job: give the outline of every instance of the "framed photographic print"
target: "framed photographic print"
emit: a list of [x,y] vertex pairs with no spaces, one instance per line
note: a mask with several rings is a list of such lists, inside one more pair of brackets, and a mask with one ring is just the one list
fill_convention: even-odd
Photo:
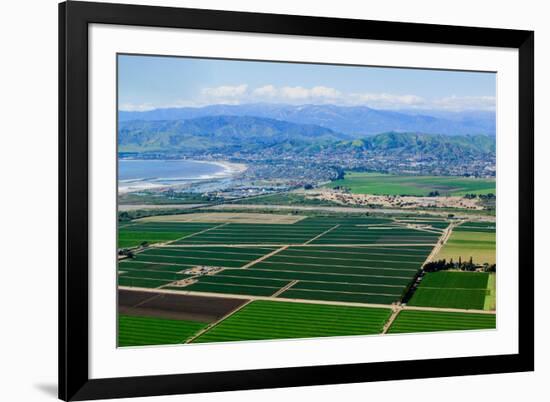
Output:
[[524,371],[534,369],[533,153],[534,33],[527,31],[79,2],[60,3],[60,197],[59,398],[78,400]]

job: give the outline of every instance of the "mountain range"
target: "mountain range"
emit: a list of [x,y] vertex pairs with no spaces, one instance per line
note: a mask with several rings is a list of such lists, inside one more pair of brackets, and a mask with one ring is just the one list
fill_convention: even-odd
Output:
[[238,153],[279,155],[298,154],[338,153],[343,154],[368,151],[394,155],[409,155],[413,154],[432,155],[440,158],[470,156],[495,155],[495,137],[484,135],[448,135],[410,132],[389,132],[358,138],[316,124],[300,124],[268,118],[247,116],[230,116],[222,115],[180,120],[128,120],[119,122],[119,152],[179,152],[190,155],[207,152],[225,154],[229,156]]
[[229,105],[213,105],[201,107],[161,108],[148,111],[119,111],[119,122],[124,122],[136,120],[151,121],[169,121],[194,119],[203,117],[226,116],[251,116],[282,121],[304,125],[315,125],[332,130],[348,137],[360,138],[385,132],[418,132],[430,134],[457,135],[496,135],[496,123],[495,112],[489,111],[472,111],[454,112],[406,110],[402,111],[381,110],[362,106],[310,105],[294,105],[259,103],[255,104]]
[[145,151],[172,151],[177,150],[191,152],[207,151],[212,152],[233,152],[237,150],[251,152],[268,147],[284,144],[300,147],[306,144],[326,144],[352,138],[327,128],[315,125],[300,124],[265,118],[245,116],[211,116],[185,120],[174,120],[146,121],[142,120],[124,121],[119,123],[119,150],[136,152]]

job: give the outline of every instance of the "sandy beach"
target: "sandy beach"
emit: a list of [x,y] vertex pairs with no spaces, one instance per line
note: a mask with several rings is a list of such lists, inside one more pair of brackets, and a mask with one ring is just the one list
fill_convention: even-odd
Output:
[[159,190],[172,188],[181,185],[184,181],[193,182],[204,180],[223,179],[233,177],[243,172],[247,169],[247,165],[242,163],[235,163],[227,161],[215,161],[187,160],[194,163],[201,163],[219,166],[223,169],[219,172],[202,175],[191,178],[185,178],[184,172],[182,172],[182,180],[174,180],[174,183],[159,182],[144,180],[127,180],[118,182],[118,190],[119,194],[124,194],[132,192],[151,190]]

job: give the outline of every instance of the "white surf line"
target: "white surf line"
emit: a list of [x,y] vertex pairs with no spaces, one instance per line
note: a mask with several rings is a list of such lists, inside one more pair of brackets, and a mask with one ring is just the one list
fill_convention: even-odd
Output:
[[382,334],[386,334],[392,325],[394,321],[395,320],[402,309],[403,308],[399,306],[395,306],[392,310],[393,310],[391,315],[388,320],[385,324],[381,333]]
[[212,323],[211,323],[191,337],[187,339],[184,343],[188,344],[216,326],[229,317],[237,312],[242,309],[253,301],[253,299],[249,299],[249,300],[238,307],[234,310],[231,311],[216,321]]
[[287,249],[290,246],[286,245],[284,246],[279,248],[257,259],[246,264],[239,269],[245,269],[250,267],[282,251]]
[[271,296],[272,298],[276,298],[277,297],[284,292],[290,288],[294,285],[300,281],[297,280],[293,280],[280,289],[272,295]]
[[[273,298],[269,296],[254,296],[238,294],[231,294],[227,293],[223,294],[210,292],[183,291],[166,289],[144,288],[123,286],[118,286],[120,290],[134,291],[171,294],[180,295],[209,297],[241,299],[248,300],[262,300],[276,302],[291,302],[309,304],[322,304],[340,306],[367,307],[391,309],[393,306],[386,304],[364,303],[335,301],[302,299],[282,298]],[[430,311],[451,312],[474,313],[494,315],[496,311],[486,310],[463,309],[445,308],[426,307],[406,306],[401,306],[403,310],[415,310]]]
[[339,224],[338,224],[330,228],[324,232],[307,241],[303,243],[303,245],[307,245],[313,241],[328,233],[337,228],[341,225]]

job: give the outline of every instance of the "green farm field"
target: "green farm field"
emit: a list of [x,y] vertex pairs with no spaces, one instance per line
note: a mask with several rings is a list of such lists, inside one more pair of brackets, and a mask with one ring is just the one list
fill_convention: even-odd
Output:
[[[391,304],[399,301],[448,224],[444,219],[429,219],[415,222],[421,229],[408,228],[411,222],[374,217],[361,217],[355,218],[329,216],[325,217],[307,217],[290,224],[252,224],[230,223],[205,225],[194,222],[138,222],[122,228],[131,232],[149,230],[154,234],[167,230],[182,236],[177,240],[137,251],[132,257],[119,261],[119,285],[125,287],[161,288],[172,291],[272,297],[307,300],[338,301],[367,304]],[[203,275],[192,274],[190,270],[196,266],[215,269],[214,273]],[[190,279],[183,284],[177,282],[184,279]]]
[[[317,216],[301,216],[283,223],[238,223],[238,213],[231,213],[231,221],[211,223],[199,220],[224,218],[220,216],[180,216],[171,221],[165,216],[161,221],[149,220],[132,221],[121,226],[119,238],[138,242],[149,241],[149,246],[135,250],[131,257],[118,261],[119,289],[138,291],[157,289],[173,297],[239,300],[254,300],[243,308],[229,315],[197,338],[192,337],[208,324],[196,323],[183,327],[179,319],[154,321],[148,318],[121,315],[121,345],[184,343],[191,338],[193,342],[209,342],[377,334],[381,332],[391,313],[390,305],[400,302],[449,223],[445,218]],[[480,309],[491,303],[486,289],[488,280],[466,275],[457,279],[447,273],[440,275],[425,275],[423,283],[410,300],[410,305]],[[490,235],[491,227],[477,222],[471,229],[483,229],[482,235]],[[127,336],[135,331],[133,339]]]
[[332,188],[339,186],[342,187],[350,188],[352,193],[363,194],[386,195],[403,195],[426,196],[431,192],[437,191],[440,195],[451,196],[462,196],[466,194],[495,194],[496,188],[494,179],[479,179],[458,177],[436,176],[410,176],[369,173],[347,172],[344,179],[331,182],[328,186]]
[[492,274],[479,272],[469,272],[442,271],[436,272],[426,273],[421,283],[414,293],[408,304],[414,306],[445,308],[472,309],[483,310],[486,305],[485,301],[488,294],[488,281]]
[[481,231],[476,231],[481,229],[475,228],[474,231],[459,226],[454,228],[450,238],[435,257],[435,259],[442,259],[458,261],[460,257],[462,261],[469,261],[471,257],[475,264],[481,264],[485,263],[492,264],[496,263],[496,235],[494,230],[484,229]]
[[118,347],[176,344],[185,342],[189,338],[207,325],[205,323],[185,320],[177,320],[161,318],[123,315],[121,314],[118,319]]
[[[195,246],[185,246],[150,248],[138,254],[132,259],[119,262],[119,282],[122,286],[157,287],[172,291],[227,294],[274,297],[294,299],[336,301],[377,304],[389,304],[399,301],[431,250],[431,246],[384,247],[338,246],[257,247],[235,246]],[[195,276],[184,272],[198,265],[215,267],[221,270],[212,274]],[[194,282],[182,287],[171,282],[190,278]]]
[[336,306],[316,304],[286,302],[254,301],[227,318],[195,339],[192,343],[219,342],[276,339],[303,338],[350,335],[364,335],[380,333],[391,313],[391,309],[360,307]]
[[118,248],[125,248],[140,246],[144,241],[150,244],[156,243],[172,241],[198,232],[216,226],[215,224],[201,223],[189,223],[185,224],[171,223],[129,223],[120,226],[118,232]]
[[391,334],[441,331],[462,330],[469,330],[492,329],[496,328],[496,314],[480,314],[449,312],[410,310],[403,310],[398,315],[387,332]]

